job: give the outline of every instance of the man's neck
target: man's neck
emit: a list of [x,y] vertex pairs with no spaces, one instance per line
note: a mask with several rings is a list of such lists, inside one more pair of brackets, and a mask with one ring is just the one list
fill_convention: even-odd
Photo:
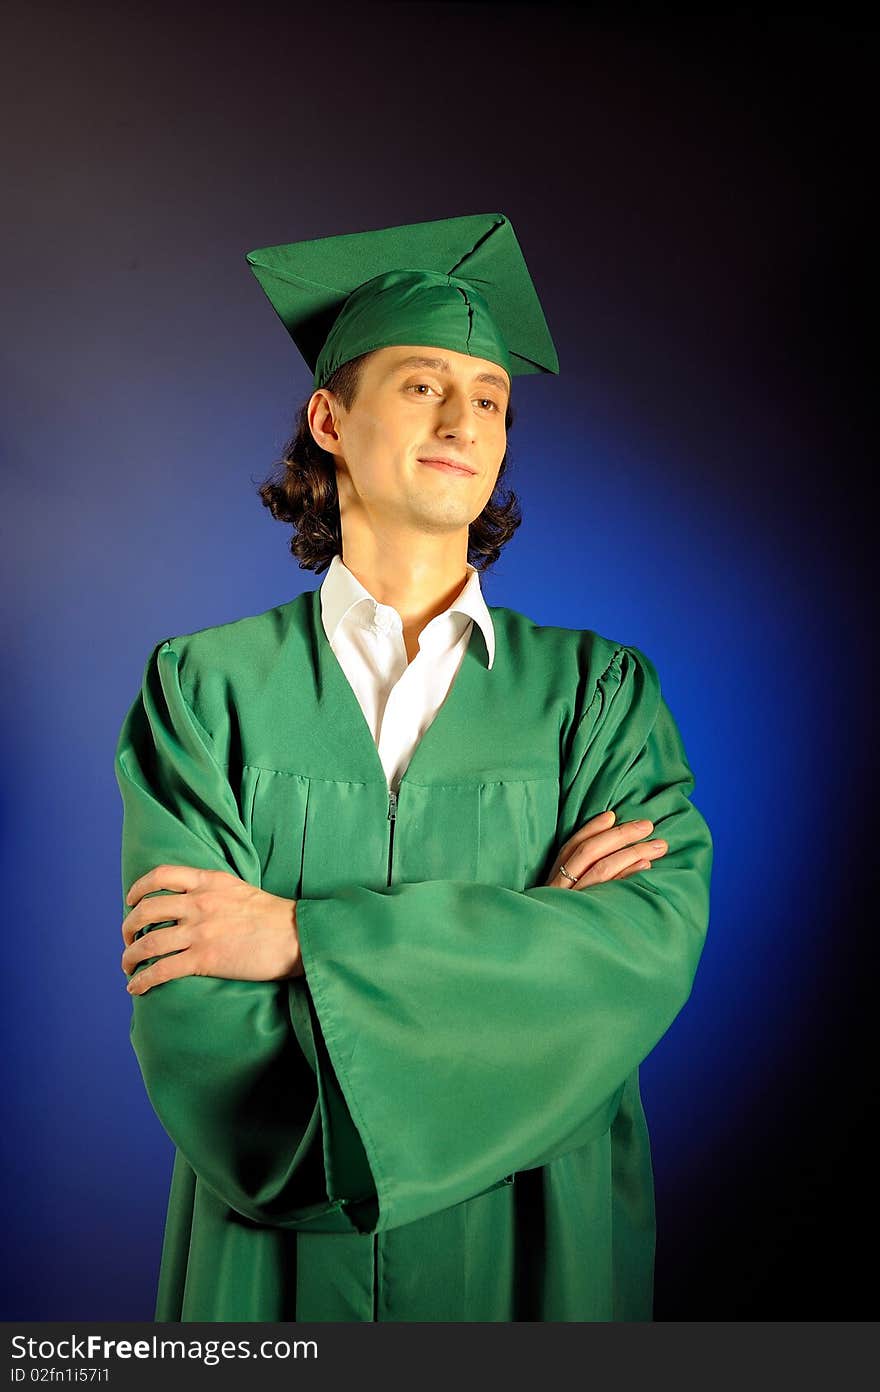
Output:
[[418,651],[418,639],[421,632],[433,618],[445,611],[459,595],[468,581],[467,555],[443,553],[429,557],[408,553],[404,557],[391,551],[379,555],[375,548],[369,555],[343,547],[342,561],[376,600],[395,609],[401,617],[408,657],[411,661]]

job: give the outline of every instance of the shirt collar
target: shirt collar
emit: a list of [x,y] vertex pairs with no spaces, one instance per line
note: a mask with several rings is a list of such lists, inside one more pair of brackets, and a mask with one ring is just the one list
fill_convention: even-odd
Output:
[[[320,588],[322,619],[328,639],[332,644],[337,627],[344,621],[369,628],[377,625],[386,631],[394,624],[400,625],[400,616],[393,608],[379,603],[346,565],[339,554],[335,554]],[[488,669],[492,669],[495,652],[495,633],[491,616],[482,594],[479,572],[467,563],[468,578],[461,592],[448,608],[423,630],[423,638],[438,618],[448,624],[447,616],[460,615],[477,623],[482,630],[488,653]],[[457,619],[457,633],[463,631],[466,624]]]

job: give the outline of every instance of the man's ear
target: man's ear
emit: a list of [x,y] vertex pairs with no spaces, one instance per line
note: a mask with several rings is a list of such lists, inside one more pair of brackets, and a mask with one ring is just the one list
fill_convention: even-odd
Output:
[[332,454],[338,453],[340,446],[339,424],[342,411],[341,404],[332,392],[321,387],[311,396],[307,410],[307,420],[314,439],[319,447]]

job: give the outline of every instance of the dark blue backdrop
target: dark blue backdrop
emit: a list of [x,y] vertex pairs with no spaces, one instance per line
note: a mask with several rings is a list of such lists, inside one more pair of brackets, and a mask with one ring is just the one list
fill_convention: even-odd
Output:
[[4,74],[4,438],[3,825],[4,985],[5,1319],[151,1319],[173,1147],[150,1108],[128,1037],[130,1006],[120,966],[120,801],[111,763],[119,725],[157,640],[265,609],[321,582],[288,556],[288,535],[257,498],[311,379],[243,259],[251,247],[476,211],[505,211],[519,234],[559,352],[561,376],[516,379],[510,472],[525,522],[483,585],[488,601],[637,645],[654,659],[683,736],[716,848],[710,935],[691,1001],[642,1070],[654,1147],[659,1219],[658,1319],[860,1319],[869,1311],[853,1265],[865,1239],[860,1199],[869,969],[871,643],[864,592],[865,495],[853,483],[864,444],[858,412],[867,373],[853,340],[866,186],[860,158],[872,37],[841,20],[606,17],[546,3],[215,8],[204,21],[195,7],[35,4],[13,18]]

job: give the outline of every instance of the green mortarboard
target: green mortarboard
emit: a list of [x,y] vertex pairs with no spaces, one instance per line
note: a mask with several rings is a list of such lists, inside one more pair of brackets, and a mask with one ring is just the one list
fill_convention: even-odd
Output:
[[444,347],[501,364],[511,377],[528,373],[559,372],[558,360],[541,305],[510,221],[501,213],[455,217],[258,249],[247,253],[247,262],[312,372],[317,390],[340,365],[370,350],[397,344],[422,344]]

